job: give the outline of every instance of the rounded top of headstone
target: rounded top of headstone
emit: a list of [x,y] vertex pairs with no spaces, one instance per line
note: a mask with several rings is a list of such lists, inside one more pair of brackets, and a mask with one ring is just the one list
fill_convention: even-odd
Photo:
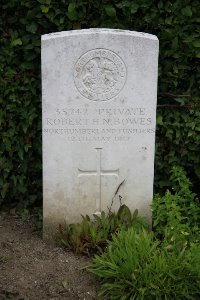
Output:
[[147,33],[133,31],[127,30],[116,29],[98,28],[92,28],[90,29],[72,30],[68,31],[64,31],[46,34],[44,35],[42,35],[42,40],[47,40],[52,39],[61,38],[69,36],[79,35],[98,34],[107,34],[122,35],[124,36],[125,35],[129,36],[142,38],[154,40],[158,40],[158,38],[154,35]]

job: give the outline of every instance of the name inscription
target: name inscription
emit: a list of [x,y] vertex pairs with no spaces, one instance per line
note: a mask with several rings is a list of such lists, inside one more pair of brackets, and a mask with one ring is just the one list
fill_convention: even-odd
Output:
[[51,117],[46,117],[44,120],[44,125],[43,132],[44,134],[65,136],[66,140],[72,142],[80,142],[103,141],[107,142],[116,141],[128,141],[138,134],[154,134],[155,130],[153,125],[152,118],[146,108],[138,107],[131,107],[127,108],[114,108],[104,109],[100,108],[92,110],[87,108],[56,108]]

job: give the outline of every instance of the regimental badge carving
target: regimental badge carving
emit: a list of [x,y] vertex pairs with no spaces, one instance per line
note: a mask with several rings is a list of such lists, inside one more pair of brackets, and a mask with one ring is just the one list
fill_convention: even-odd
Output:
[[105,49],[96,49],[87,52],[81,56],[78,60],[75,65],[74,74],[74,81],[77,88],[80,93],[86,98],[93,101],[105,101],[110,99],[116,96],[122,89],[125,83],[126,79],[126,67],[123,61],[115,52]]

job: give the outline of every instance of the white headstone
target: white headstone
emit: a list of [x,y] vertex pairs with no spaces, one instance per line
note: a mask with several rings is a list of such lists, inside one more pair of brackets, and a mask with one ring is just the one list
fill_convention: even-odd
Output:
[[[73,223],[80,221],[82,215],[98,213],[102,211],[107,211],[113,199],[112,209],[116,210],[119,206],[119,194],[122,202],[132,210],[139,209],[140,214],[146,216],[150,219],[150,207],[153,191],[155,129],[157,90],[158,39],[154,35],[129,31],[105,29],[89,29],[48,34],[42,36],[42,83],[43,105],[43,191],[44,213],[44,236],[48,238],[55,231],[59,224],[64,222]],[[119,186],[119,190],[116,196],[115,193]]]

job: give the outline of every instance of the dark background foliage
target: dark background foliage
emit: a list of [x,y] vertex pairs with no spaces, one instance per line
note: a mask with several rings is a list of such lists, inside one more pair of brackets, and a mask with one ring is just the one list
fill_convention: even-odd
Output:
[[59,0],[1,0],[0,37],[1,46],[0,59],[0,89],[1,93],[0,102],[0,133],[2,138],[0,148],[0,204],[16,206],[17,203],[23,207],[41,205],[42,193],[41,128],[41,89],[40,66],[40,38],[42,34],[58,31],[96,27],[113,28],[118,28],[151,33],[157,35],[160,41],[157,125],[157,132],[155,166],[155,191],[162,192],[165,188],[170,186],[169,179],[170,168],[175,164],[183,166],[190,177],[195,191],[199,192],[198,182],[200,182],[200,111],[199,107],[200,63],[200,5],[198,0],[155,1],[151,0]]

